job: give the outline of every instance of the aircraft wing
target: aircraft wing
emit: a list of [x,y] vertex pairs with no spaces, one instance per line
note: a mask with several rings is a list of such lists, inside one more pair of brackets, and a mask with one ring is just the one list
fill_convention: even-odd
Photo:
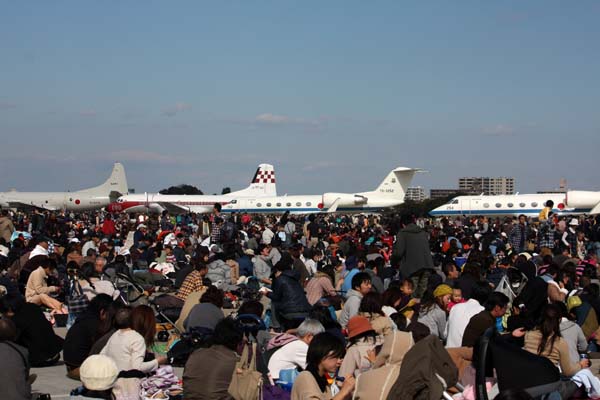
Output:
[[155,202],[170,213],[173,214],[187,213],[191,211],[189,206],[185,206],[176,204],[171,202]]
[[592,215],[600,214],[600,203],[598,203],[592,208],[589,214]]
[[10,208],[14,208],[29,211],[31,211],[35,209],[45,211],[57,211],[58,208],[50,206],[47,204],[41,203],[37,204],[34,202],[27,203],[13,200],[7,202]]

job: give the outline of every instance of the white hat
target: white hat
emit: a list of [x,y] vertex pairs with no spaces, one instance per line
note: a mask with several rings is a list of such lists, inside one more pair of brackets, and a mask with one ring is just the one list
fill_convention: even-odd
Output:
[[528,262],[532,257],[532,255],[526,252],[521,252],[523,253],[519,253],[518,256],[524,256],[527,260]]
[[138,229],[145,229],[148,227],[144,224],[140,224],[138,227]]
[[89,390],[98,391],[106,390],[111,388],[116,380],[119,373],[119,370],[115,362],[109,357],[102,355],[91,355],[82,364],[80,368],[80,379],[83,384],[83,386]]
[[508,235],[504,232],[501,232],[501,236],[506,238],[507,236]]
[[572,218],[570,222],[569,223],[570,226],[578,226],[579,224],[579,222],[577,218]]
[[252,249],[245,249],[244,252],[247,256],[248,255],[254,256],[255,254],[254,250]]
[[69,239],[69,243],[80,243],[80,240],[78,238],[74,237],[74,238]]

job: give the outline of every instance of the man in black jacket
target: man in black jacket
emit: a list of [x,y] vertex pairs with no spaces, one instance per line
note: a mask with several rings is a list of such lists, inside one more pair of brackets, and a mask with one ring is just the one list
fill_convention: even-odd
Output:
[[105,332],[100,332],[101,321],[104,321],[108,316],[108,310],[112,302],[112,298],[105,294],[99,294],[91,300],[86,311],[78,317],[76,321],[68,331],[64,342],[63,357],[69,378],[79,380],[79,368],[83,362],[89,355],[94,342],[102,336]]
[[312,307],[309,304],[303,287],[300,282],[300,272],[291,269],[293,261],[287,254],[274,266],[274,279],[271,292],[267,294],[272,303],[271,305],[272,315],[274,315],[284,330],[296,328],[308,314]]

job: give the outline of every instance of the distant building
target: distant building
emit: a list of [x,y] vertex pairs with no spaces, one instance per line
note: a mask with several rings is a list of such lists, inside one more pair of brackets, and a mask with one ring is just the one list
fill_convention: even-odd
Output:
[[405,200],[418,201],[422,201],[426,199],[425,191],[423,187],[419,186],[417,187],[408,187],[407,190],[405,197]]
[[459,180],[459,189],[462,190],[476,192],[479,194],[483,193],[485,195],[512,195],[515,191],[514,189],[515,185],[514,178],[510,177],[461,177]]
[[430,199],[441,199],[451,197],[467,195],[477,195],[481,193],[479,193],[467,190],[453,189],[430,189]]

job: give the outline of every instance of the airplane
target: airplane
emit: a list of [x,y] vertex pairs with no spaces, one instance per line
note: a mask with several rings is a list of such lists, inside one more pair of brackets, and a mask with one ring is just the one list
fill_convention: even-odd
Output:
[[106,206],[128,191],[127,181],[124,166],[118,162],[113,165],[112,172],[108,179],[102,184],[92,188],[71,192],[21,192],[14,190],[6,192],[0,192],[0,207],[5,208],[13,208],[30,210],[34,209],[54,211],[60,210],[73,211],[84,211],[98,209]]
[[155,212],[160,213],[165,210],[174,214],[178,214],[191,212],[196,213],[210,213],[213,209],[214,203],[219,203],[223,205],[229,204],[233,199],[248,196],[260,197],[265,196],[277,196],[276,187],[275,171],[273,165],[269,164],[260,164],[257,169],[253,177],[249,186],[241,190],[222,195],[171,195],[156,193],[132,194],[119,197],[116,202],[110,204],[106,209],[110,212],[125,212],[132,213]]
[[579,209],[586,210],[585,214],[592,215],[600,214],[600,191],[568,191],[566,195],[566,204],[571,207]]
[[222,208],[222,213],[280,213],[289,212],[293,214],[328,213],[352,213],[375,212],[402,204],[408,187],[415,173],[422,170],[413,168],[399,167],[391,171],[377,188],[373,191],[356,193],[325,193],[321,195],[294,195],[262,197],[236,197]]
[[455,197],[445,204],[430,211],[429,214],[434,217],[466,215],[483,216],[518,216],[522,214],[531,217],[538,217],[540,212],[544,207],[546,201],[551,200],[554,202],[553,212],[558,215],[568,215],[588,213],[591,207],[586,208],[576,207],[569,201],[567,204],[566,193],[551,193],[549,194],[532,194],[498,195],[462,196]]

